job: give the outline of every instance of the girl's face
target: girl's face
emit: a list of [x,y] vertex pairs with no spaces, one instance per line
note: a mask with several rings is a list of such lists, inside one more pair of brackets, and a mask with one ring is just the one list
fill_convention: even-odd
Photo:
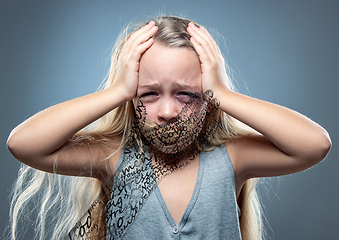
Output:
[[140,98],[147,111],[147,119],[153,120],[160,125],[161,124],[173,121],[178,115],[182,109],[194,93],[198,93],[202,96],[201,74],[200,61],[197,55],[193,50],[186,48],[175,48],[167,47],[155,42],[142,56],[140,60],[139,73],[139,83],[137,91],[137,98],[134,102]]
[[147,140],[148,142],[159,150],[166,153],[178,153],[192,144],[200,132],[206,115],[207,103],[202,98],[201,72],[199,59],[194,51],[186,48],[172,48],[163,46],[158,43],[154,43],[142,56],[140,60],[139,73],[139,83],[137,91],[137,96],[134,100],[134,106],[137,106],[136,115],[141,133]]

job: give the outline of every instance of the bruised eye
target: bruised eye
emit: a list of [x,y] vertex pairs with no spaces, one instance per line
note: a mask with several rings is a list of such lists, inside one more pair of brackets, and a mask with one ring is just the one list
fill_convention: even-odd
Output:
[[187,92],[179,92],[179,95],[185,96],[189,96],[189,97],[193,96],[193,93]]
[[193,93],[187,92],[179,92],[177,95],[177,99],[182,102],[187,103],[189,100],[193,95]]

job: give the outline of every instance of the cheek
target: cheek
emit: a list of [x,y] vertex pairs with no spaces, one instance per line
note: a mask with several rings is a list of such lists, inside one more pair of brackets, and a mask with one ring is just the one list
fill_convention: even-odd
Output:
[[146,118],[154,121],[157,122],[157,117],[158,107],[156,103],[146,103],[144,104],[146,108]]

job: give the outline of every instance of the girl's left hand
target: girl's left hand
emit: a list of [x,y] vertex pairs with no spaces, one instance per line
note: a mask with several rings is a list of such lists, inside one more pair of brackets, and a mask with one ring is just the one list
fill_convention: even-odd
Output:
[[261,177],[268,177],[289,174],[304,170],[323,160],[331,147],[331,141],[327,132],[323,128],[306,117],[294,111],[278,105],[250,97],[231,91],[227,86],[227,76],[224,64],[224,60],[215,42],[203,27],[196,27],[193,23],[189,23],[187,30],[192,37],[191,41],[200,58],[202,75],[202,86],[204,93],[208,90],[212,90],[214,94],[213,98],[217,99],[219,109],[224,112],[260,133],[261,134],[251,134],[239,138],[235,141],[227,142],[227,149],[234,168],[237,193],[238,194],[245,181],[250,178]]
[[219,48],[206,29],[202,25],[198,28],[195,24],[191,22],[188,26],[187,31],[191,36],[191,41],[199,57],[201,63],[202,79],[202,87],[204,94],[207,90],[211,90],[215,93],[221,90],[230,90],[227,86],[227,76],[223,58]]

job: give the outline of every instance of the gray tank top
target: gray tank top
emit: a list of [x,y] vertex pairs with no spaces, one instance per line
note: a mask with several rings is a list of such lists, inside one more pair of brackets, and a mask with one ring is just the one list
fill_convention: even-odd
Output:
[[[158,187],[156,186],[141,208],[133,223],[126,231],[123,239],[180,239],[185,240],[194,239],[222,239],[237,240],[241,239],[235,191],[235,184],[233,167],[226,149],[224,145],[221,145],[211,152],[201,152],[198,174],[194,191],[189,203],[181,219],[179,225],[177,225],[169,212]],[[117,168],[118,169],[124,155],[122,153]],[[115,239],[115,236],[107,236],[107,239]]]

